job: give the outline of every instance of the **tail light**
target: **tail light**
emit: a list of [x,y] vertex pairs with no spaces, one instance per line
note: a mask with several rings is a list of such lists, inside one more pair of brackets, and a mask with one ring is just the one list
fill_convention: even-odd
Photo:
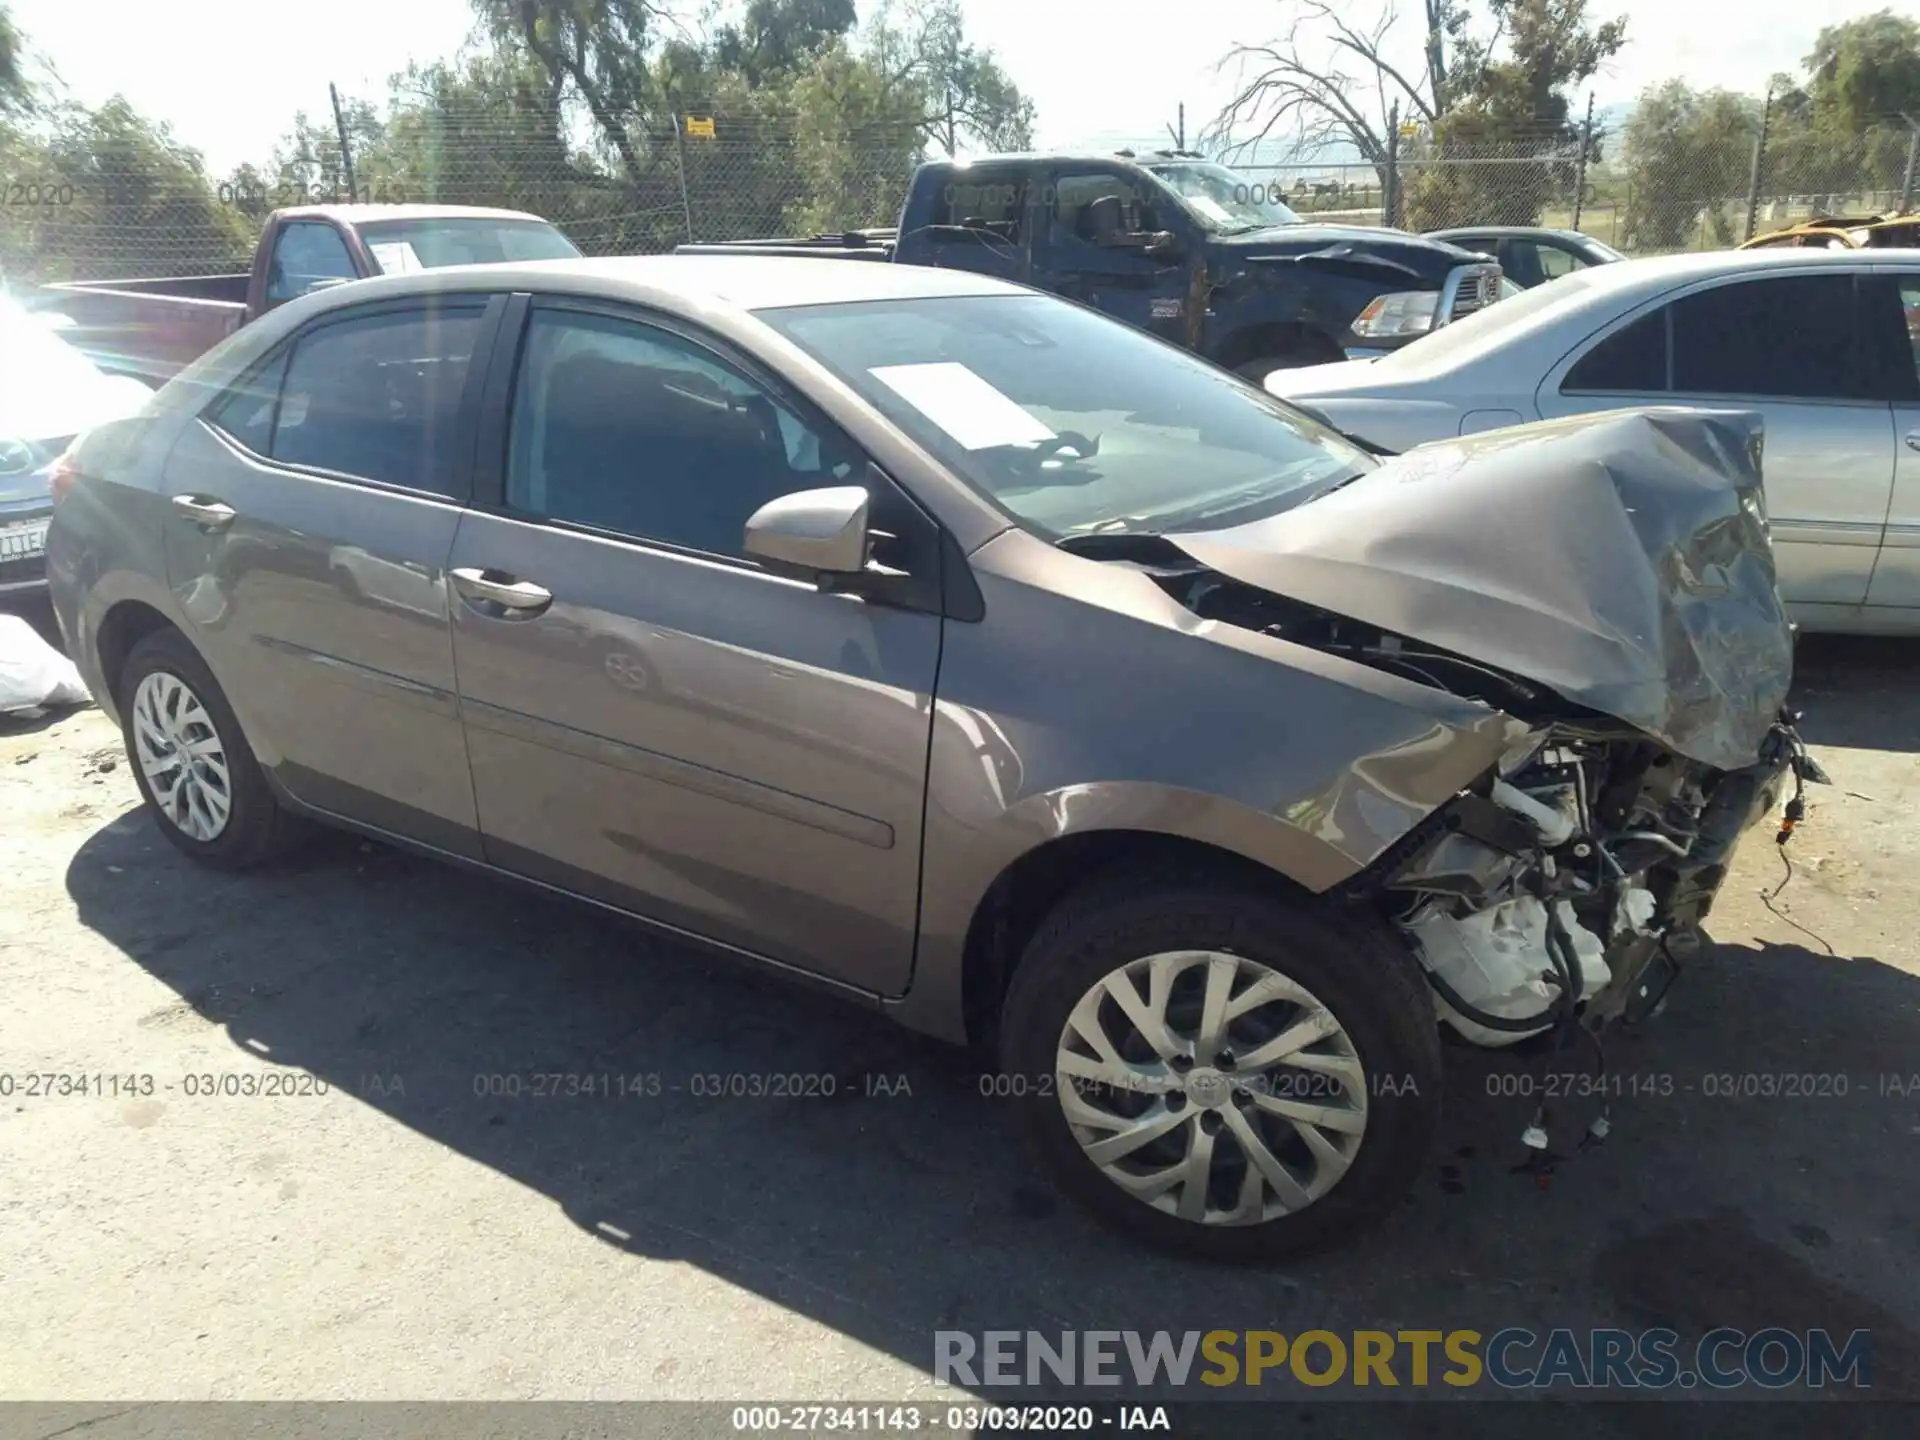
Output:
[[80,472],[75,456],[75,446],[71,445],[54,460],[49,468],[49,489],[54,506],[58,507],[66,497],[80,477]]

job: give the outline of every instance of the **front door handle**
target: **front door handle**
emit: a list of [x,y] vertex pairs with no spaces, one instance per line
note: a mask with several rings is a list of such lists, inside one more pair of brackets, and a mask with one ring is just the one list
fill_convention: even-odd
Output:
[[217,500],[211,500],[192,495],[177,495],[171,498],[176,512],[209,532],[223,531],[231,525],[238,513],[230,506]]
[[553,597],[550,591],[533,583],[474,568],[454,568],[450,573],[456,589],[468,602],[489,603],[520,614],[538,614],[551,604]]
[[1920,430],[1908,431],[1904,438],[1906,446],[1914,451],[1920,451]]

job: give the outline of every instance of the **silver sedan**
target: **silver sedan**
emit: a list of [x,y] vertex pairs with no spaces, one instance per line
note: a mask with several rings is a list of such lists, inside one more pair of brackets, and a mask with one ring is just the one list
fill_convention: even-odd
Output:
[[1782,596],[1804,630],[1907,634],[1920,630],[1920,250],[1843,253],[1795,251],[1711,253],[1637,260],[1574,272],[1437,332],[1386,359],[1274,372],[1265,387],[1375,445],[1396,451],[1441,438],[1597,410],[1673,404],[1757,411],[1765,422],[1765,482]]

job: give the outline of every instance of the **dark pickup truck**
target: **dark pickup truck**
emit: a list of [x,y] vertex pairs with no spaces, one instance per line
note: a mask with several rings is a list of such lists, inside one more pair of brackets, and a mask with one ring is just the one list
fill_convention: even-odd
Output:
[[1018,155],[923,164],[915,173],[897,228],[799,238],[681,245],[678,253],[805,255],[959,268],[998,276],[1074,299],[1255,378],[1270,370],[1384,353],[1498,300],[1503,292],[1501,269],[1482,254],[1394,230],[1306,222],[1281,202],[1278,191],[1190,153],[1169,151],[1147,156]]
[[341,204],[279,209],[267,216],[250,272],[215,276],[77,282],[44,287],[32,304],[68,317],[60,333],[103,368],[158,385],[238,328],[271,309],[310,291],[373,275],[472,263],[578,257],[579,249],[549,221],[523,212],[460,206]]

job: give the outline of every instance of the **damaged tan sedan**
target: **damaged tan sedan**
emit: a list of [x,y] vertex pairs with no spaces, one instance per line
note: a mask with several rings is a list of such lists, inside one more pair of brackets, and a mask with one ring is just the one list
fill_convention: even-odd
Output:
[[483,266],[372,280],[298,300],[236,335],[161,390],[142,416],[89,434],[60,461],[48,565],[61,628],[98,701],[119,723],[156,824],[186,855],[225,868],[256,865],[317,820],[591,902],[992,1053],[1037,1162],[1065,1192],[1149,1241],[1221,1258],[1268,1259],[1336,1241],[1382,1215],[1412,1183],[1437,1126],[1443,1023],[1480,1045],[1586,1035],[1651,1012],[1695,939],[1738,837],[1811,773],[1784,711],[1792,646],[1775,587],[1751,417],[1674,411],[1581,418],[1378,459],[1234,376],[1076,305],[966,273],[748,256]]

